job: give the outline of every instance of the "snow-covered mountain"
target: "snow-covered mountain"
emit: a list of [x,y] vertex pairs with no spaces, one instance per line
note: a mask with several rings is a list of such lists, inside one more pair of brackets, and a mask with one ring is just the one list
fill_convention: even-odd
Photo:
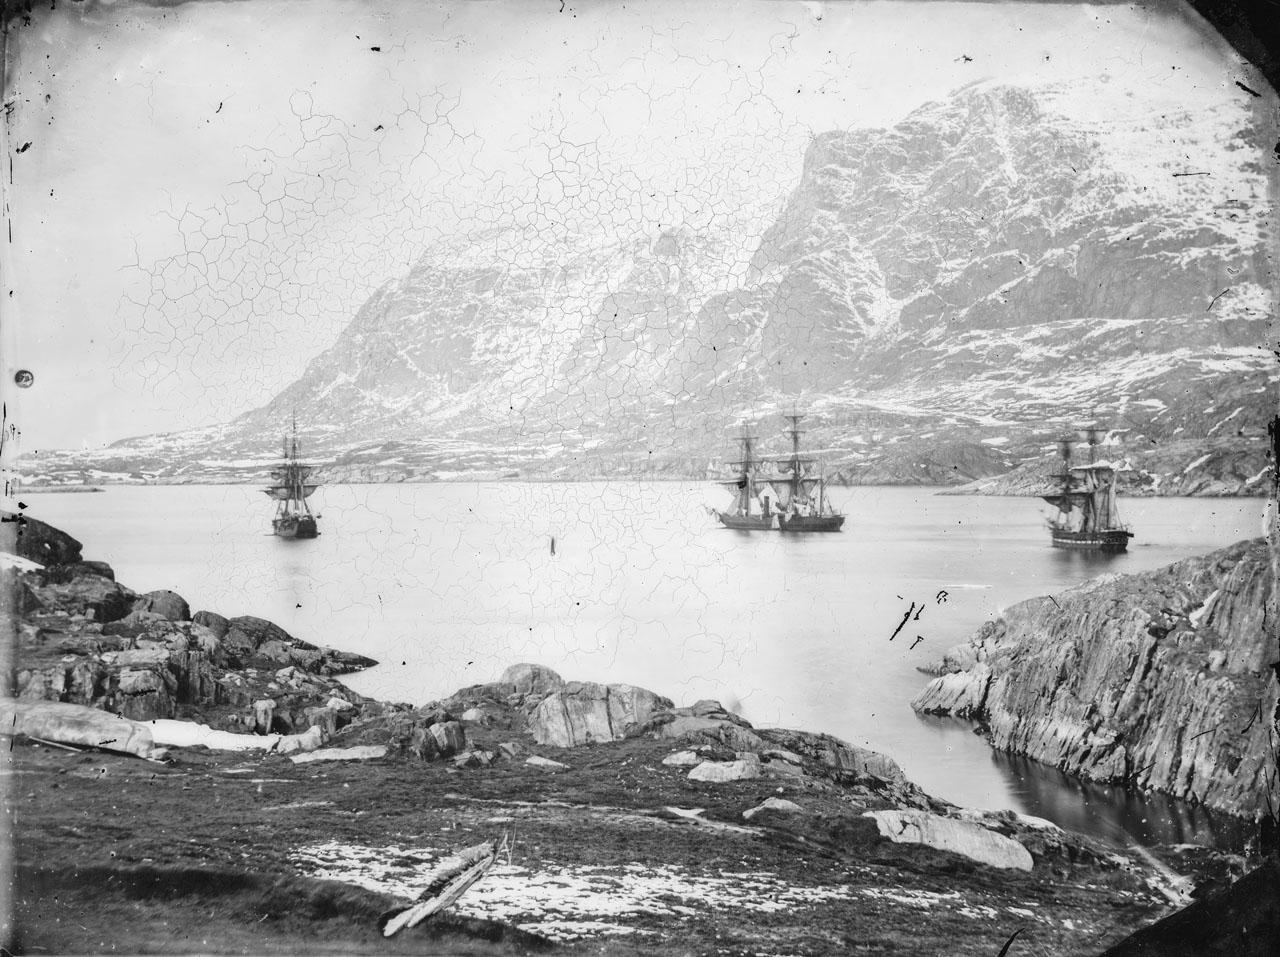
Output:
[[670,225],[639,236],[550,234],[533,220],[485,230],[427,251],[407,274],[381,286],[335,343],[270,403],[218,428],[125,441],[96,454],[40,455],[33,475],[126,473],[179,481],[260,473],[294,413],[312,455],[331,461],[329,479],[400,480],[465,475],[596,476],[658,472],[699,476],[730,451],[732,433],[746,419],[767,439],[793,405],[813,415],[806,441],[847,482],[958,482],[1038,467],[1055,437],[1081,421],[1108,425],[1147,489],[1260,493],[1277,367],[1266,342],[1265,237],[1272,214],[1251,97],[1157,104],[1101,82],[1030,88],[979,82],[919,108],[891,128],[828,132],[813,138],[795,189],[757,239],[709,226]]

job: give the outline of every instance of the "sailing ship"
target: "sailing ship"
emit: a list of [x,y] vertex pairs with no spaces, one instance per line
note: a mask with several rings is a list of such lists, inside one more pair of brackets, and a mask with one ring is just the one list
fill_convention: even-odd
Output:
[[1060,548],[1093,549],[1108,551],[1124,551],[1133,535],[1127,526],[1120,522],[1116,502],[1116,489],[1120,467],[1109,461],[1096,461],[1095,453],[1100,430],[1092,428],[1080,432],[1090,447],[1089,464],[1072,465],[1073,440],[1068,438],[1058,441],[1058,450],[1063,462],[1063,472],[1052,477],[1063,483],[1059,492],[1041,497],[1059,510],[1049,523],[1053,546]]
[[735,494],[729,511],[713,511],[719,521],[728,528],[739,530],[767,530],[772,528],[775,516],[771,507],[772,493],[761,495],[762,490],[757,480],[757,473],[761,463],[755,456],[754,445],[756,437],[745,431],[738,439],[741,446],[741,459],[730,464],[739,470],[738,478],[720,483]]
[[787,532],[837,532],[841,530],[846,517],[834,510],[825,494],[825,479],[822,475],[810,476],[805,474],[806,468],[817,460],[800,456],[800,437],[804,432],[799,428],[804,415],[792,414],[784,417],[790,421],[790,428],[783,431],[791,437],[792,455],[777,462],[782,470],[789,473],[789,478],[771,480],[771,484],[779,496],[778,529]]
[[283,440],[284,463],[270,473],[274,484],[262,491],[278,503],[277,511],[272,523],[274,535],[286,538],[306,539],[318,537],[317,516],[312,514],[306,499],[315,492],[319,484],[308,481],[313,469],[301,460],[295,419],[291,437],[286,435]]

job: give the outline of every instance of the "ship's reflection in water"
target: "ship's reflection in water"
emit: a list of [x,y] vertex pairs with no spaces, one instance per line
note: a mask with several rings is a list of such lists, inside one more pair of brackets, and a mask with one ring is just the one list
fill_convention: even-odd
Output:
[[1046,765],[1018,756],[993,751],[992,761],[1029,814],[1049,819],[1066,828],[1098,836],[1122,846],[1135,842],[1145,845],[1160,844],[1200,844],[1240,854],[1258,831],[1255,824],[1178,800],[1156,792],[1140,793],[1113,786],[1087,782]]

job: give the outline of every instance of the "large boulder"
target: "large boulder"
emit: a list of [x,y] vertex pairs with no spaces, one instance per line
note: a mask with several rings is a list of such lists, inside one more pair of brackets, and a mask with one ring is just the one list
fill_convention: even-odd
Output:
[[461,724],[451,720],[448,714],[437,709],[430,708],[390,713],[377,723],[385,725],[385,737],[390,751],[413,756],[429,762],[461,753],[466,748],[466,736]]
[[96,574],[83,574],[64,583],[50,583],[36,589],[36,594],[43,606],[47,609],[65,612],[72,615],[83,615],[99,622],[111,622],[123,618],[130,613],[136,594],[113,580]]
[[529,718],[530,731],[539,744],[561,747],[572,747],[586,743],[616,741],[640,731],[655,713],[672,708],[672,702],[647,690],[629,685],[605,685],[588,682],[570,682],[541,701]]
[[1020,843],[972,822],[944,817],[919,810],[891,809],[864,813],[864,817],[875,819],[880,835],[896,843],[914,843],[959,854],[978,862],[999,868],[1029,871],[1033,870],[1033,860],[1029,851]]
[[171,681],[166,681],[167,673],[149,669],[127,669],[118,674],[114,698],[115,708],[122,716],[139,721],[148,721],[160,718],[172,718],[175,713],[175,703]]
[[460,723],[455,721],[448,721],[432,724],[428,729],[430,735],[435,739],[441,757],[447,757],[459,754],[465,749],[466,745],[465,731]]
[[565,686],[565,681],[554,671],[544,666],[530,663],[520,663],[508,667],[499,679],[500,683],[513,685],[516,694],[548,694],[562,690]]
[[42,521],[22,514],[3,510],[0,514],[0,551],[8,552],[45,566],[80,562],[82,544],[66,533]]
[[240,616],[229,620],[227,633],[222,636],[222,649],[230,657],[233,667],[246,667],[258,656],[259,648],[266,644],[269,648],[294,646],[295,640],[283,629],[267,620],[252,616]]
[[134,603],[134,610],[153,613],[171,621],[187,621],[191,619],[190,609],[187,601],[175,592],[168,590],[157,590],[142,595]]
[[81,705],[45,701],[31,702],[0,699],[0,724],[9,732],[67,745],[98,748],[146,757],[150,756],[155,746],[153,736],[147,725]]
[[196,612],[192,617],[192,621],[198,623],[211,631],[216,638],[221,639],[226,636],[230,628],[230,621],[222,615],[205,610]]
[[688,774],[688,780],[711,783],[724,783],[761,777],[761,762],[755,754],[742,754],[737,761],[706,761],[693,768]]

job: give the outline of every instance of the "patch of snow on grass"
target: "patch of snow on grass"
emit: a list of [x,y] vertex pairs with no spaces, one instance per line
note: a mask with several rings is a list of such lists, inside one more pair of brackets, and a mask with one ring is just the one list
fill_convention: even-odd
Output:
[[[768,872],[721,872],[699,875],[677,865],[571,866],[544,861],[534,868],[498,862],[454,907],[459,914],[508,922],[558,940],[633,932],[624,922],[629,918],[696,916],[700,912],[714,913],[729,909],[773,913],[851,896],[848,888],[830,885],[795,886]],[[433,849],[350,845],[332,841],[297,848],[289,859],[311,877],[340,881],[410,900],[421,891],[421,877],[439,855]]]

